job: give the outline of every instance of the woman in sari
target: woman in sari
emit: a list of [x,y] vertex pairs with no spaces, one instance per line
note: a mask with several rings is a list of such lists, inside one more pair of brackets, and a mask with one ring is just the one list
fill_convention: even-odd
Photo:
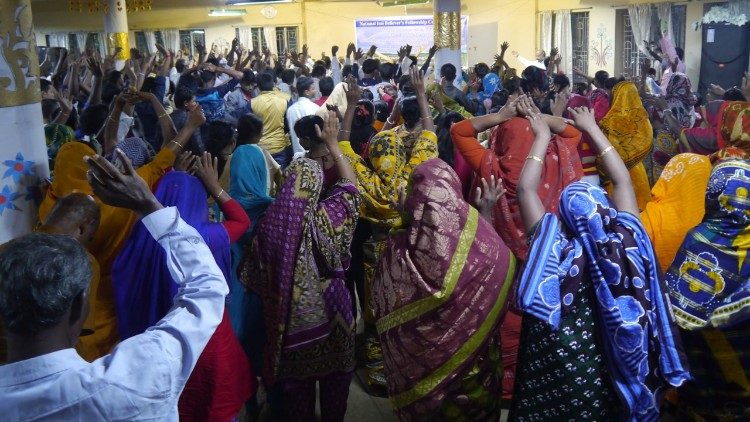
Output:
[[354,184],[356,176],[337,145],[338,122],[331,112],[321,136],[334,157],[340,179],[329,189],[323,192],[323,170],[315,161],[305,158],[295,159],[285,171],[285,179],[275,200],[268,208],[256,227],[250,250],[239,268],[240,279],[262,298],[266,337],[263,355],[263,382],[267,389],[282,392],[286,415],[275,415],[295,420],[315,420],[316,384],[320,383],[320,405],[323,420],[342,421],[346,411],[348,393],[354,367],[354,318],[352,314],[351,297],[345,285],[344,276],[349,260],[349,248],[358,214],[359,194]]
[[529,117],[536,136],[518,183],[519,198],[524,224],[531,238],[531,249],[519,280],[518,305],[525,313],[520,353],[524,358],[519,368],[511,417],[515,420],[537,420],[541,418],[558,420],[656,420],[659,416],[662,388],[667,385],[678,386],[690,377],[683,362],[677,330],[671,317],[667,293],[656,266],[652,246],[637,216],[638,208],[625,165],[596,124],[593,111],[587,108],[570,110],[577,126],[591,136],[603,169],[614,184],[612,203],[602,188],[583,182],[576,182],[565,188],[560,197],[560,217],[546,211],[537,190],[542,171],[541,157],[547,149],[551,134],[548,126],[537,113]]
[[[227,307],[223,318],[201,355],[180,397],[178,405],[181,420],[194,421],[230,421],[238,414],[244,403],[253,393],[257,382],[242,348],[233,332]],[[173,307],[172,300],[178,289],[164,262],[167,256],[143,224],[138,223],[112,266],[113,281],[120,338],[125,339],[143,332],[165,315]],[[219,184],[217,168],[209,155],[204,155],[198,171],[201,180],[184,172],[174,171],[167,173],[158,183],[154,193],[162,205],[176,207],[182,218],[199,232],[208,246],[227,280],[230,280],[230,243],[235,243],[251,224],[238,203],[226,194]],[[207,189],[220,205],[227,218],[223,223],[210,223],[208,216]]]
[[651,200],[640,214],[642,223],[652,242],[656,256],[662,271],[666,272],[673,260],[688,231],[697,225],[703,219],[705,208],[705,192],[711,170],[711,164],[707,156],[685,153],[676,155],[664,168],[660,177],[651,190]]
[[697,154],[708,155],[713,153],[720,149],[717,136],[721,109],[725,102],[721,100],[714,100],[701,107],[701,113],[703,120],[702,126],[681,129],[679,136],[679,143],[678,147],[680,152],[689,152]]
[[65,144],[76,140],[74,130],[65,125],[52,123],[45,125],[44,129],[48,155],[49,167],[50,169],[54,169],[55,159],[60,148]]
[[[443,160],[433,159],[418,166],[412,174],[404,208],[404,225],[391,234],[373,282],[373,306],[383,349],[388,383],[388,391],[394,411],[400,420],[451,420],[498,421],[500,411],[501,373],[498,327],[505,311],[515,267],[515,258],[496,233],[491,224],[464,200],[459,181],[454,171]],[[487,214],[491,219],[492,193],[485,189],[483,203],[490,205]]]
[[728,158],[740,158],[745,159],[750,158],[750,102],[725,102],[722,106],[720,112],[720,116],[717,128],[717,137],[719,144],[720,150],[711,155],[712,162]]
[[750,223],[750,204],[747,199],[750,188],[750,162],[746,160],[728,159],[715,165],[705,192],[705,216],[702,222],[689,232],[666,275],[674,314],[683,331],[683,337],[694,377],[693,381],[680,389],[680,408],[691,420],[743,420],[750,416],[750,277],[750,262],[746,259],[750,243],[747,227]]
[[[612,103],[609,111],[599,123],[601,129],[617,152],[629,170],[631,181],[639,208],[643,210],[650,199],[650,188],[649,181],[643,161],[653,149],[653,130],[647,113],[642,104],[637,88],[633,82],[627,81],[621,81],[616,84],[612,90]],[[611,183],[604,184],[608,191],[612,190]]]
[[[357,177],[357,182],[362,196],[361,217],[371,224],[372,236],[363,244],[364,284],[366,309],[363,309],[366,335],[366,364],[368,368],[368,385],[373,388],[373,392],[381,395],[385,393],[386,383],[383,370],[382,355],[375,330],[373,313],[370,305],[370,285],[379,257],[385,246],[388,232],[391,228],[400,224],[401,216],[394,205],[398,197],[398,188],[407,183],[414,168],[423,162],[438,156],[437,143],[434,124],[431,118],[422,75],[416,67],[411,67],[411,83],[416,93],[416,97],[408,97],[402,101],[401,114],[405,121],[403,125],[378,133],[369,143],[369,159],[364,159],[354,152],[349,142],[340,142],[341,149],[351,163]],[[392,126],[395,122],[392,115],[385,127]],[[356,95],[356,88],[349,89],[350,95]]]

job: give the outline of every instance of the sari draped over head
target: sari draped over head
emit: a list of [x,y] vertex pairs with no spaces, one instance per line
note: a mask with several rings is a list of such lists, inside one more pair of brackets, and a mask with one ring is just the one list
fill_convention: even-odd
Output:
[[[122,339],[143,333],[167,314],[173,306],[173,299],[180,286],[174,281],[166,265],[167,254],[142,223],[138,222],[113,264],[112,275],[117,313],[118,331]],[[255,390],[256,381],[246,356],[232,330],[226,308],[222,320],[201,354],[180,397],[178,406],[181,420],[208,420],[209,416],[218,420],[231,420]],[[197,230],[209,248],[224,277],[228,280],[230,267],[229,236],[222,224],[209,222],[205,188],[197,178],[184,172],[172,171],[163,176],[156,187],[154,194],[162,205],[176,207],[182,219]]]
[[724,103],[721,99],[710,102],[702,108],[703,119],[707,127],[697,127],[683,128],[680,133],[679,148],[680,152],[690,152],[698,154],[707,155],[711,154],[720,149],[717,136],[721,109]]
[[725,327],[750,320],[750,261],[746,258],[750,245],[750,199],[750,163],[746,160],[729,160],[719,163],[712,171],[705,196],[705,216],[702,222],[688,233],[666,275],[667,283],[670,289],[674,314],[680,326],[688,330],[695,330],[707,327]]
[[673,260],[688,231],[700,223],[703,218],[705,209],[705,193],[712,167],[708,157],[696,154],[685,153],[674,156],[664,168],[659,179],[651,190],[651,200],[641,214],[641,221],[653,244],[655,253],[662,271],[666,272]]
[[425,131],[411,133],[399,126],[393,130],[379,132],[369,143],[369,161],[365,161],[353,151],[350,144],[346,142],[341,143],[342,151],[350,161],[357,176],[362,198],[361,207],[361,217],[380,226],[392,227],[399,225],[402,218],[394,206],[398,196],[398,188],[402,185],[406,185],[413,170],[416,166],[429,159],[438,157],[437,138],[433,132]]
[[591,93],[589,97],[592,107],[594,111],[595,117],[596,122],[599,123],[607,114],[610,110],[610,96],[608,92],[599,88],[595,88]]
[[[148,163],[154,158],[155,154],[152,146],[141,138],[139,137],[131,137],[121,140],[123,141],[118,142],[116,148],[121,149],[130,160],[134,168],[138,168]],[[110,158],[111,162],[116,157],[113,152]]]
[[417,166],[412,175],[405,210],[409,217],[404,229],[393,233],[379,263],[379,270],[373,282],[373,301],[387,372],[388,392],[396,413],[400,420],[455,419],[462,416],[471,420],[490,420],[498,418],[501,389],[500,365],[497,347],[497,330],[504,314],[515,267],[515,258],[495,232],[490,223],[481,218],[476,210],[463,200],[460,182],[454,171],[442,160],[434,159]]
[[747,159],[750,155],[750,102],[724,102],[720,111],[720,119],[717,128],[717,136],[721,149],[715,153],[711,155],[712,162],[729,158],[736,158]]
[[247,214],[251,221],[251,230],[265,210],[273,200],[269,195],[269,187],[270,179],[265,157],[261,148],[256,145],[241,145],[236,148],[232,156],[229,174],[230,179],[228,194],[240,204]]
[[629,169],[634,167],[641,162],[651,151],[653,143],[653,130],[647,112],[643,106],[637,89],[634,83],[629,81],[618,82],[612,90],[612,103],[609,111],[599,123],[600,127]]
[[668,107],[672,112],[680,124],[684,128],[691,128],[695,123],[696,119],[694,107],[697,102],[697,98],[693,92],[689,78],[684,73],[675,73],[671,78],[667,87],[665,97]]
[[53,124],[46,124],[44,128],[50,170],[54,169],[54,162],[60,148],[65,144],[69,142],[75,141],[75,133],[73,129],[63,124]]
[[[446,110],[458,113],[465,118],[470,118],[474,116],[469,112],[455,100],[445,94],[442,90],[441,86],[437,83],[433,83],[428,86],[426,92],[428,98],[432,98],[433,95],[437,92],[439,92],[444,106]],[[436,118],[440,113],[438,109],[433,109],[433,118]]]
[[39,214],[40,219],[43,221],[58,199],[62,198],[73,192],[81,192],[89,195],[93,195],[93,191],[87,180],[88,165],[84,162],[84,157],[96,155],[96,151],[87,143],[76,141],[64,143],[58,150],[55,161],[56,165],[52,169],[54,173],[54,177],[45,197],[40,205]]
[[[534,136],[527,119],[515,117],[492,130],[489,148],[493,153],[486,154],[479,171],[479,176],[488,180],[494,175],[496,179],[501,179],[507,194],[500,197],[494,209],[494,227],[504,242],[520,260],[524,260],[528,251],[526,234],[521,216],[516,189],[521,172],[534,140]],[[541,182],[537,191],[546,211],[556,213],[559,202],[559,195],[566,186],[582,177],[581,162],[577,155],[576,148],[582,136],[576,130],[576,136],[568,138],[556,134],[550,142],[545,155]],[[480,183],[479,178],[475,178],[475,184]]]
[[574,295],[580,283],[593,282],[596,300],[594,304],[600,320],[600,334],[605,347],[607,367],[624,408],[626,419],[649,420],[658,417],[660,400],[658,395],[665,382],[672,386],[679,386],[690,377],[685,365],[677,330],[670,312],[669,300],[656,266],[652,246],[644,229],[637,217],[610,207],[609,201],[603,189],[584,182],[578,182],[566,187],[560,198],[560,217],[547,213],[538,224],[526,264],[519,280],[518,305],[525,312],[556,328],[574,300]]
[[[593,149],[594,142],[588,133],[584,131],[582,134],[581,141],[578,145],[577,149],[579,157],[581,161],[584,176],[594,176],[598,179],[598,172],[596,164],[596,156],[597,154]],[[571,118],[570,114],[567,110],[567,108],[571,108],[584,107],[591,108],[591,103],[589,99],[584,96],[576,94],[572,94],[567,104],[566,111],[562,114],[566,118]]]
[[323,171],[315,161],[304,158],[293,161],[285,172],[285,180],[275,200],[268,208],[256,227],[250,250],[243,261],[239,270],[240,279],[251,289],[261,295],[267,335],[263,355],[263,375],[266,385],[273,385],[276,381],[291,378],[299,380],[320,377],[337,372],[346,372],[354,370],[354,318],[352,314],[351,297],[344,283],[344,276],[350,260],[349,249],[358,215],[359,197],[356,187],[345,179],[341,179],[322,197]]

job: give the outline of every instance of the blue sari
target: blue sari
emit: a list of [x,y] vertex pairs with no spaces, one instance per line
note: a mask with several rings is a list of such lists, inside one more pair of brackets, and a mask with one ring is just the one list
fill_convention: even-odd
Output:
[[638,218],[610,207],[608,198],[602,188],[583,182],[575,182],[562,191],[559,210],[562,221],[552,214],[545,214],[536,230],[527,262],[519,281],[518,296],[519,307],[526,313],[543,321],[556,329],[574,302],[580,285],[590,281],[595,292],[594,304],[607,367],[627,420],[657,420],[659,416],[659,396],[666,385],[679,386],[690,378],[680,340],[671,314],[667,293],[659,274],[657,262],[649,239]]

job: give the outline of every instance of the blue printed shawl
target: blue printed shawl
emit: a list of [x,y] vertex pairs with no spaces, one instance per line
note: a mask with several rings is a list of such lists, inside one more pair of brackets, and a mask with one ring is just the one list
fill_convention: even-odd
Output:
[[597,313],[608,368],[629,420],[657,420],[659,415],[658,395],[666,383],[677,387],[690,378],[681,345],[670,309],[669,300],[658,271],[658,265],[649,238],[637,217],[611,208],[605,192],[599,187],[583,182],[575,182],[561,193],[560,212],[564,227],[555,215],[547,213],[538,225],[526,265],[519,281],[518,302],[523,311],[548,323],[555,328],[559,327],[560,317],[573,302],[578,283],[592,281],[596,292]]

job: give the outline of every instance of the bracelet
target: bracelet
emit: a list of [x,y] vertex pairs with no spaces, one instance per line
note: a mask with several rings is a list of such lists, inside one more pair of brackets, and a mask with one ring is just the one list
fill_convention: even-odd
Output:
[[387,117],[386,122],[387,123],[391,125],[395,125],[397,123],[393,121],[391,121],[390,117],[391,116]]
[[159,120],[163,118],[164,117],[168,116],[168,113],[164,112],[166,113],[164,113],[160,115],[158,115],[158,118]]
[[177,142],[178,141],[173,140],[170,142],[170,146],[171,144],[175,144],[178,148],[182,150],[183,148],[184,150],[184,146]]
[[340,132],[345,133],[351,133],[351,131],[349,130],[340,130]]
[[344,156],[344,153],[343,152],[338,155],[338,156],[334,158],[333,162],[335,163],[336,162]]
[[216,197],[217,199],[221,197],[225,192],[226,191],[222,188],[219,193],[219,194],[216,195]]
[[601,158],[604,155],[610,151],[614,149],[614,148],[611,144],[610,146],[606,148],[597,155],[597,158]]
[[538,162],[543,165],[544,164],[544,160],[537,156],[531,155],[526,157],[526,160],[533,160]]

